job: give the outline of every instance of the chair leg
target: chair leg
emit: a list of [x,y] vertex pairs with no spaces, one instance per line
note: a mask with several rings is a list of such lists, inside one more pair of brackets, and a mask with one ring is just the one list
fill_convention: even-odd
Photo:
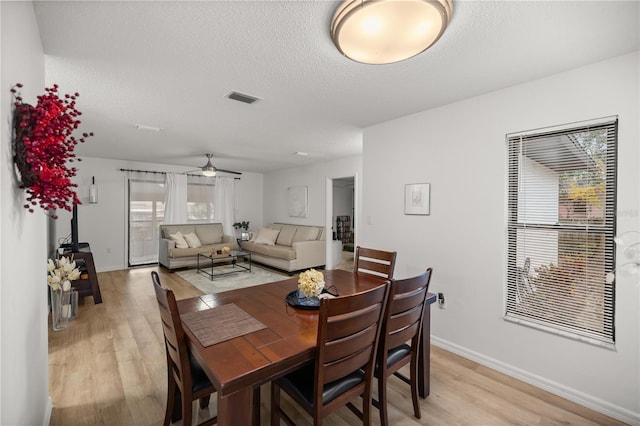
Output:
[[411,378],[410,383],[413,405],[414,410],[414,414],[417,419],[421,418],[420,408],[418,398],[418,360],[417,356],[413,356],[410,367],[410,376]]
[[260,426],[261,422],[260,421],[260,407],[261,399],[260,388],[261,387],[257,386],[253,388],[253,408],[252,406],[253,414],[252,416],[253,420],[253,426]]
[[272,382],[271,385],[271,402],[270,406],[271,412],[271,426],[279,426],[280,420],[279,409],[280,411],[280,387],[276,384]]
[[182,396],[182,426],[192,426],[192,414],[193,410],[192,401],[192,395],[184,393]]
[[176,393],[177,387],[171,375],[169,375],[168,381],[166,411],[165,410],[164,426],[169,426],[173,421],[180,420],[175,418],[174,408],[176,408]]
[[387,376],[381,372],[380,375],[381,377],[378,378],[378,401],[380,416],[380,422],[381,426],[388,426],[387,400],[386,390],[387,380]]
[[209,406],[210,402],[210,399],[211,395],[209,394],[199,399],[199,405],[200,409],[205,409]]
[[371,389],[369,386],[368,390],[365,390],[365,395],[363,395],[362,402],[363,425],[367,426],[371,424],[371,403],[372,405],[371,396]]

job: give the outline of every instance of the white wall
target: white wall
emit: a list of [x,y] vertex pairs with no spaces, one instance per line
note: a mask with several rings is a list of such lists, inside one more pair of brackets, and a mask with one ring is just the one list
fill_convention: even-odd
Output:
[[236,221],[250,221],[250,230],[256,232],[263,224],[263,174],[259,173],[251,173],[243,172],[242,179],[236,182],[235,213]]
[[11,142],[12,101],[9,89],[18,82],[25,84],[22,91],[24,102],[36,104],[36,96],[44,93],[44,56],[31,2],[0,2],[1,28],[1,107],[2,131],[0,185],[0,210],[1,214],[0,245],[0,425],[32,425],[47,424],[51,408],[48,396],[48,350],[47,345],[48,327],[47,286],[46,282],[47,238],[46,216],[40,208],[36,208],[34,213],[29,213],[22,207],[25,202],[25,192],[19,188],[13,173]]
[[[82,204],[78,208],[79,236],[81,241],[89,242],[98,272],[127,268],[127,237],[126,233],[127,209],[126,180],[125,173],[120,171],[121,168],[138,170],[182,172],[192,169],[187,167],[86,157],[82,157],[83,161],[77,164],[78,173],[74,180],[78,185],[77,192]],[[262,174],[243,172],[240,180],[236,182],[236,219],[241,220],[250,220],[253,228],[254,223],[260,226],[262,219]],[[58,212],[59,217],[56,229],[58,239],[62,239],[70,235],[70,212]],[[93,177],[95,177],[98,194],[98,204],[89,204],[89,186]],[[93,143],[90,137],[85,143]]]
[[[353,176],[361,173],[361,156],[353,156],[337,160],[308,166],[272,172],[264,175],[264,224],[277,222],[308,225],[317,225],[324,226],[326,219],[326,178],[330,179]],[[307,218],[289,217],[287,209],[287,187],[306,185],[308,189],[308,213]],[[327,239],[331,239],[330,230],[327,230]]]
[[[370,218],[370,224],[359,220],[359,243],[368,246],[397,249],[396,276],[401,277],[416,274],[430,266],[435,268],[430,290],[446,293],[447,309],[433,308],[432,334],[437,344],[630,423],[640,424],[640,276],[619,276],[616,291],[616,350],[610,350],[503,321],[506,254],[506,134],[515,132],[619,114],[618,197],[618,232],[639,229],[640,194],[639,183],[639,57],[638,52],[381,124],[365,129],[363,159],[363,208],[359,217]],[[431,182],[431,216],[407,216],[403,214],[403,185],[418,182]],[[386,173],[379,173],[382,163]]]
[[[326,269],[331,269],[339,262],[338,253],[340,246],[332,244],[333,208],[333,187],[331,179],[350,177],[354,177],[355,189],[355,207],[357,212],[362,199],[358,189],[360,184],[359,180],[362,172],[362,156],[354,156],[313,165],[272,172],[265,175],[264,180],[264,225],[276,222],[309,225],[325,226],[326,232]],[[287,205],[287,187],[305,185],[308,189],[308,213],[307,218],[289,217]],[[331,200],[330,204],[326,203],[327,199]],[[358,231],[356,222],[356,236]]]

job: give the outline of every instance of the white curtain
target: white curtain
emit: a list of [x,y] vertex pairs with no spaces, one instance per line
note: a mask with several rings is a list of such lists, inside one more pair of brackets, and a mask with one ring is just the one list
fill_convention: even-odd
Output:
[[164,220],[164,224],[182,224],[187,223],[188,216],[187,213],[187,176],[183,174],[167,173],[166,178],[165,203]]
[[234,221],[235,199],[235,182],[234,178],[226,177],[216,177],[216,182],[214,190],[214,222],[223,224],[223,230],[225,235],[234,235],[234,230],[233,225]]

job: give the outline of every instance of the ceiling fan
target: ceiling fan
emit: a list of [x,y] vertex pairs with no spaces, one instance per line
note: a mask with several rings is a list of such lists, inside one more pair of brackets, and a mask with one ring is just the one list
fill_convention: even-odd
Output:
[[[233,174],[241,175],[242,173],[235,171],[216,168],[211,161],[213,154],[208,153],[204,155],[207,157],[207,163],[199,169],[205,177],[211,177],[215,176],[217,172],[221,172]],[[198,170],[193,170],[196,171]]]

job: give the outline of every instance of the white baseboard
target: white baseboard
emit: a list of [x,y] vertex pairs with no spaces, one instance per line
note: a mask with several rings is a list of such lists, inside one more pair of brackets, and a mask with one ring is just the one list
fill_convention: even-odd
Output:
[[101,268],[96,267],[96,273],[106,272],[110,272],[114,271],[125,270],[129,268],[123,265],[117,265],[115,266],[109,266],[99,267]]
[[431,336],[431,343],[436,346],[476,362],[480,364],[537,387],[590,409],[601,413],[631,425],[640,425],[640,413],[636,413],[574,389],[570,388],[548,379],[531,373],[513,366],[460,346],[434,336]]
[[43,426],[49,426],[52,410],[52,399],[50,395],[47,400],[47,401],[43,422]]

